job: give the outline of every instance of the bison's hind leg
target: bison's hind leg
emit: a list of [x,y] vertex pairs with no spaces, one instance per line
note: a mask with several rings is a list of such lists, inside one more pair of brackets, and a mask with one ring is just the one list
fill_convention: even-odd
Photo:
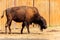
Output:
[[5,34],[7,34],[7,30],[8,24],[6,22],[5,29]]
[[7,26],[9,30],[9,35],[11,32],[11,28],[10,28],[12,20],[7,20],[5,27],[5,33],[7,33]]
[[29,28],[29,23],[27,22],[25,23],[28,33],[30,33]]

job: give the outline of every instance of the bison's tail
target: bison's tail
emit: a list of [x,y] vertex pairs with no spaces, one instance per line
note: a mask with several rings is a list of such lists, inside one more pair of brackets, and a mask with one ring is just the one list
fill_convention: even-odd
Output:
[[3,15],[0,17],[3,18],[4,16],[4,12]]
[[4,16],[4,10],[3,13],[1,17],[2,19]]

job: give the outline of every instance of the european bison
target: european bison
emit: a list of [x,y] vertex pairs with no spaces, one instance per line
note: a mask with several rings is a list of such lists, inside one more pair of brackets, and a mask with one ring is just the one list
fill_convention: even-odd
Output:
[[[5,10],[6,14],[7,21],[5,27],[5,33],[7,33],[7,26],[9,29],[9,33],[11,33],[11,28],[10,28],[12,20],[14,20],[16,22],[23,22],[21,32],[22,33],[24,32],[22,32],[25,25],[28,31],[28,33],[30,33],[29,29],[29,25],[33,23],[38,24],[41,26],[41,30],[45,29],[46,27],[46,23],[44,26],[45,21],[44,23],[44,20],[41,19],[44,19],[40,17],[38,10],[36,7],[31,7],[25,6],[21,6],[19,7],[15,7],[9,8]],[[2,16],[1,18],[3,18],[4,14],[4,12]]]

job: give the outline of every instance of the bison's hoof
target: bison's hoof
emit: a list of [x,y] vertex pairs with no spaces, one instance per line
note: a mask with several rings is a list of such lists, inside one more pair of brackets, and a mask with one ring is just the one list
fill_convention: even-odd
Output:
[[27,33],[30,34],[30,32]]
[[21,34],[23,34],[22,32]]
[[11,34],[11,32],[7,33],[10,34]]
[[21,34],[23,34],[22,31]]
[[7,34],[7,32],[4,33]]

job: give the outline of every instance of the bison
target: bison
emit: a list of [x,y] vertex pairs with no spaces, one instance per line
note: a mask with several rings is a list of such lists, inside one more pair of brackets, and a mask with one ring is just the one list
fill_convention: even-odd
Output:
[[[41,26],[41,30],[45,29],[47,27],[46,24],[46,20],[40,16],[40,15],[37,8],[35,7],[22,6],[18,7],[7,8],[6,10],[4,10],[6,14],[7,21],[5,27],[5,33],[7,33],[7,26],[9,30],[9,33],[11,33],[11,28],[10,28],[12,20],[14,20],[16,22],[22,22],[22,26],[21,33],[23,33],[23,30],[25,26],[26,26],[26,27],[28,31],[28,33],[30,33],[29,29],[29,25],[33,23],[38,24]],[[3,18],[4,14],[4,12],[2,16],[1,18]]]

